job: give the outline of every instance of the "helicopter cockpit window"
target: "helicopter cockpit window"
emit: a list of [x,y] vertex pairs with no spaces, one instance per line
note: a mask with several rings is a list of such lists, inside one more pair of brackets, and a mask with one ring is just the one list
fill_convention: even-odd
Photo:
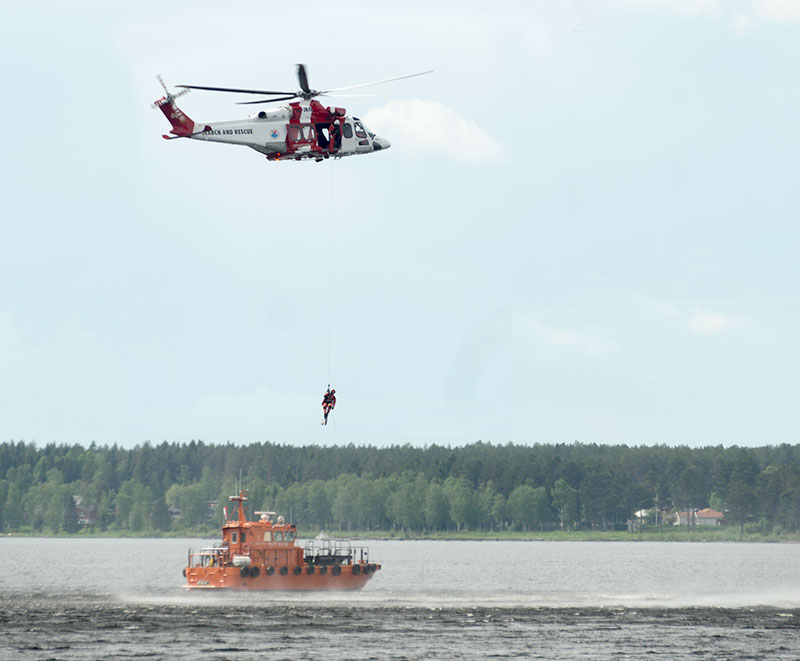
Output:
[[355,129],[355,134],[357,138],[366,138],[367,136],[366,132],[363,126],[360,121],[354,121]]
[[376,134],[369,129],[363,121],[362,120],[361,124],[363,128],[366,132],[368,136],[372,139],[374,138]]
[[348,139],[353,137],[353,132],[352,127],[350,123],[345,123],[343,129],[343,133],[345,138],[349,138]]

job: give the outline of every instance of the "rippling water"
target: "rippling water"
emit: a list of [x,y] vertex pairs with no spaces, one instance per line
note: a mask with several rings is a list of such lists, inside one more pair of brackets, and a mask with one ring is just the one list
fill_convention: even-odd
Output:
[[508,657],[554,659],[658,657],[672,659],[800,659],[800,545],[739,544],[496,542],[370,542],[371,559],[384,565],[361,593],[187,593],[180,588],[187,548],[208,545],[208,540],[31,539],[1,538],[0,551],[5,561],[0,569],[0,659],[67,659],[208,658],[212,659],[301,658],[403,659]]

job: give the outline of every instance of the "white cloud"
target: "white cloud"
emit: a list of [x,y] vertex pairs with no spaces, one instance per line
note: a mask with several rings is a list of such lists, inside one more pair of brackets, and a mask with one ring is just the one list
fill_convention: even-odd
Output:
[[660,301],[644,296],[643,300],[645,307],[664,317],[670,317],[679,319],[681,324],[685,322],[687,327],[692,333],[704,335],[712,335],[727,332],[744,326],[747,322],[746,318],[729,315],[693,308],[690,312],[686,312],[667,302]]
[[634,9],[647,10],[656,10],[667,11],[681,15],[689,16],[702,15],[716,15],[720,13],[721,5],[720,0],[623,0],[623,6]]
[[775,22],[786,22],[800,20],[800,2],[797,0],[754,0],[753,5],[753,10],[756,16],[764,20]]
[[554,357],[565,357],[579,355],[584,357],[601,358],[616,351],[616,347],[613,343],[590,333],[551,327],[525,315],[516,314],[513,323],[513,332],[515,343],[523,346],[527,345],[537,358]]
[[740,35],[744,35],[753,29],[756,23],[752,15],[739,11],[740,12],[735,12],[730,21],[731,26],[734,31],[735,32]]
[[709,335],[723,333],[741,327],[746,323],[746,319],[717,313],[694,309],[688,323],[689,329],[693,332],[697,334]]
[[740,34],[745,34],[765,23],[789,23],[795,21],[800,21],[800,3],[796,0],[754,0],[744,8],[734,12],[730,19],[730,23],[735,31]]
[[663,317],[675,318],[681,324],[685,323],[688,328],[692,333],[704,335],[712,335],[727,332],[745,326],[747,318],[738,317],[694,308],[689,312],[682,310],[668,302],[660,301],[643,296],[644,306]]
[[572,6],[583,23],[592,26],[597,26],[605,23],[614,10],[667,13],[688,18],[704,17],[726,22],[736,33],[745,34],[763,23],[785,23],[800,20],[800,0],[741,0],[737,2],[718,0],[620,0],[602,4],[587,0],[570,0]]
[[645,306],[657,312],[662,315],[672,317],[676,317],[681,315],[680,310],[670,303],[665,301],[660,301],[644,296],[643,298]]
[[381,127],[378,133],[392,142],[394,148],[409,154],[427,155],[441,155],[458,162],[474,164],[505,161],[508,157],[507,149],[486,133],[472,120],[466,118],[444,105],[433,101],[417,100],[403,101],[397,100],[369,111],[363,118],[369,127]]

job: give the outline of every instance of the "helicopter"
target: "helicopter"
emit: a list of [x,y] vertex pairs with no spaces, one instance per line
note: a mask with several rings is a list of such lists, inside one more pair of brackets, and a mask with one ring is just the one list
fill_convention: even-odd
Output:
[[[313,159],[318,162],[324,159],[371,153],[388,149],[392,143],[369,130],[361,119],[347,115],[345,107],[325,106],[315,99],[336,92],[423,75],[432,72],[427,71],[376,81],[326,90],[317,90],[310,88],[304,64],[298,64],[296,69],[301,89],[294,92],[271,91],[191,85],[178,85],[181,91],[171,94],[160,75],[158,79],[164,89],[165,95],[153,103],[153,107],[161,110],[172,126],[170,134],[161,135],[167,140],[187,138],[249,147],[265,155],[268,160],[273,161]],[[175,100],[193,89],[255,95],[272,97],[255,101],[238,102],[242,105],[261,104],[289,101],[287,104],[260,111],[244,119],[206,123],[196,123],[175,104]]]

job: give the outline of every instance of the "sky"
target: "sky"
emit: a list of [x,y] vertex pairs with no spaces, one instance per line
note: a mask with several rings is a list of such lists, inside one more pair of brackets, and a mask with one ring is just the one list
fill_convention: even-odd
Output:
[[[348,444],[582,443],[757,445],[797,442],[800,359],[800,201],[798,197],[800,2],[789,0],[544,0],[520,2],[288,3],[240,2],[78,2],[5,3],[0,10],[0,117],[4,131],[0,161],[0,440],[133,446],[145,442]],[[167,83],[294,90],[300,61],[316,89],[338,87],[433,69],[435,73],[365,89],[381,96],[331,100],[393,143],[388,151],[331,162],[273,163],[247,148],[160,137],[170,126],[151,104],[163,94],[156,75]],[[192,91],[177,103],[196,123],[246,117],[235,95]],[[329,426],[320,426],[322,393],[330,382],[339,400]]]

